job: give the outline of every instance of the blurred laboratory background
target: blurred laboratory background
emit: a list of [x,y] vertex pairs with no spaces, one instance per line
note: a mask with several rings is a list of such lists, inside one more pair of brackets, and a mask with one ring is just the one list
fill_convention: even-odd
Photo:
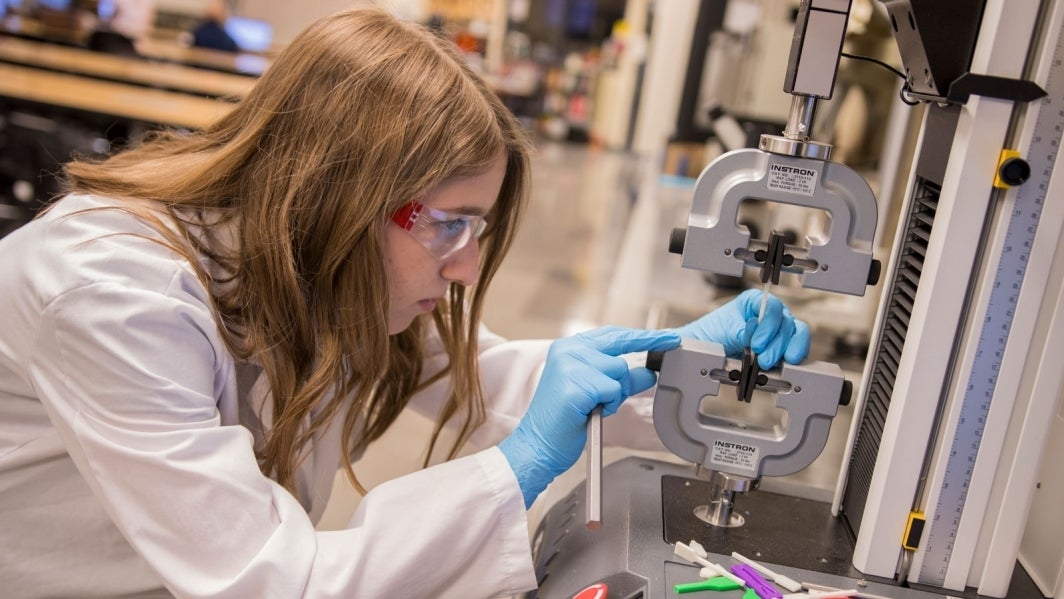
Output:
[[[713,159],[730,150],[757,147],[761,134],[780,135],[787,121],[792,98],[783,89],[799,0],[386,0],[378,2],[406,19],[426,24],[455,42],[467,60],[487,78],[535,139],[532,199],[520,236],[494,282],[486,314],[487,326],[510,338],[553,338],[605,324],[645,327],[679,326],[761,282],[757,272],[736,276],[712,275],[682,268],[680,256],[668,252],[670,230],[686,224],[698,175]],[[359,3],[347,1],[228,0],[0,0],[0,236],[29,220],[57,191],[55,174],[72,154],[106,154],[142,132],[162,127],[196,129],[223,113],[244,95],[287,43],[314,19]],[[903,68],[889,16],[879,0],[853,0],[843,52],[832,98],[819,104],[811,137],[834,147],[832,159],[858,171],[872,187],[878,202],[878,223],[871,252],[885,264],[891,254],[925,106],[905,101],[897,71]],[[863,297],[801,289],[788,277],[772,290],[812,327],[813,359],[838,363],[857,390],[864,374],[882,286],[869,286]],[[410,414],[373,446],[357,467],[361,481],[369,487],[422,466],[431,423]],[[826,449],[810,468],[786,477],[765,477],[761,487],[830,503],[835,492],[852,425],[853,402],[835,417]],[[756,236],[778,230],[795,238],[831,227],[823,211],[745,203],[739,221]],[[341,475],[321,528],[341,527],[360,499]],[[582,464],[554,484],[533,510],[534,517],[583,479]],[[767,400],[753,407],[767,423],[780,416]],[[607,462],[633,453],[608,447]],[[663,450],[655,458],[682,462]]]

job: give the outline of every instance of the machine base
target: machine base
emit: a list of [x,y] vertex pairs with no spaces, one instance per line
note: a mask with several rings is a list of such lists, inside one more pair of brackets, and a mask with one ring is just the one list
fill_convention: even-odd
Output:
[[[830,515],[830,504],[761,491],[735,495],[735,510],[747,520],[743,527],[731,528],[714,527],[698,519],[693,510],[709,501],[708,483],[693,476],[694,467],[634,457],[618,461],[603,469],[602,527],[590,531],[584,524],[584,485],[579,485],[547,512],[533,536],[533,554],[539,587],[524,598],[569,599],[591,584],[605,582],[609,588],[608,599],[650,599],[682,597],[673,590],[676,584],[699,581],[699,567],[673,554],[675,542],[699,541],[710,554],[709,560],[728,568],[735,562],[729,555],[735,551],[795,580],[844,589],[858,589],[865,594],[901,599],[929,599],[946,597],[937,592],[897,586],[894,581],[865,577],[851,566],[853,540],[843,521]],[[713,592],[714,599],[739,599],[742,591]],[[950,597],[969,597],[967,593],[952,592]]]

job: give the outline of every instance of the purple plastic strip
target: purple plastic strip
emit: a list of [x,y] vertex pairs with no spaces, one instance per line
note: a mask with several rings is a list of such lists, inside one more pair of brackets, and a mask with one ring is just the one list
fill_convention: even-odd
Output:
[[731,566],[732,573],[741,578],[749,588],[753,589],[758,596],[762,599],[781,599],[783,595],[777,588],[761,576],[755,569],[748,565],[744,564],[736,564]]

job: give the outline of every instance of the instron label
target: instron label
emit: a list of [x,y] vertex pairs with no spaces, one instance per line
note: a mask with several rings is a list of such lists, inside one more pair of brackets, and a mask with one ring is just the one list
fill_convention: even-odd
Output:
[[755,446],[718,440],[714,440],[710,458],[711,464],[730,466],[752,471],[756,470],[757,460],[760,450]]
[[819,175],[819,171],[811,168],[797,167],[779,164],[769,164],[767,187],[771,189],[785,191],[807,195],[815,195]]

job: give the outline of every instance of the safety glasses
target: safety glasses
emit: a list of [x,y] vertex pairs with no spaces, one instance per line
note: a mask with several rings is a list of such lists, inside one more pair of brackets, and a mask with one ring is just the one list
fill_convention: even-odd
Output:
[[439,259],[445,259],[465,247],[471,241],[480,237],[488,223],[483,217],[453,213],[428,207],[414,200],[399,208],[391,217],[392,221],[408,232],[432,254]]

